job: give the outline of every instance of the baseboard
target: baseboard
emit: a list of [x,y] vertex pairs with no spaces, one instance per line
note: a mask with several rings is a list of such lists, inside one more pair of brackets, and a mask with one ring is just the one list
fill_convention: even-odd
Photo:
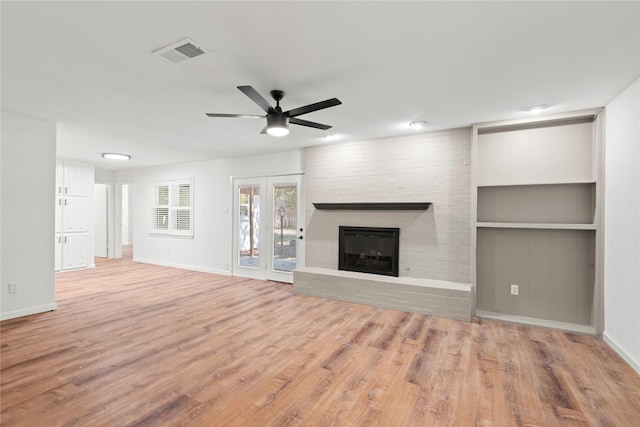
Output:
[[231,272],[229,271],[213,269],[196,266],[164,262],[153,260],[133,257],[134,262],[156,265],[181,269],[200,272],[216,274],[218,275],[231,276]]
[[477,317],[517,324],[533,326],[559,330],[564,331],[581,333],[591,335],[596,335],[596,331],[594,327],[586,325],[577,324],[522,316],[494,312],[483,310],[476,310],[476,315]]
[[56,310],[58,305],[55,303],[40,306],[36,306],[4,313],[0,313],[0,320],[7,320],[25,316]]
[[607,335],[606,330],[603,334],[603,339],[622,359],[628,364],[640,375],[640,363],[631,356],[619,345],[612,338]]

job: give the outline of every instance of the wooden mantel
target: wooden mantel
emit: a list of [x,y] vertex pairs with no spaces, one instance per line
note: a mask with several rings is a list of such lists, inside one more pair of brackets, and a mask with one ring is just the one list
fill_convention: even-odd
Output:
[[431,204],[431,202],[365,202],[361,203],[347,202],[341,203],[313,203],[315,208],[321,210],[427,210]]

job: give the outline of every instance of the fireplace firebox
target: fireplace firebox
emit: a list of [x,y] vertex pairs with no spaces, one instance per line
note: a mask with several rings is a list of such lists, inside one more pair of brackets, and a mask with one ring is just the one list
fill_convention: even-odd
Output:
[[399,253],[399,228],[361,227],[339,226],[339,270],[344,270],[392,276],[398,277],[399,273],[398,261]]

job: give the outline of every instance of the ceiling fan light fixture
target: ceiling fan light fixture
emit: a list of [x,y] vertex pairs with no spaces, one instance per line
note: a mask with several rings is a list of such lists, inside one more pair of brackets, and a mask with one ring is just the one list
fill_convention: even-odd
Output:
[[266,132],[270,135],[275,136],[285,136],[290,132],[288,127],[289,123],[289,118],[283,114],[269,114],[267,117],[267,128]]
[[266,100],[251,86],[246,85],[236,87],[241,91],[264,111],[266,115],[229,114],[213,113],[206,113],[207,117],[246,118],[267,118],[267,126],[259,133],[268,134],[279,137],[289,134],[289,124],[293,124],[317,129],[326,130],[330,129],[332,126],[301,119],[298,117],[312,112],[343,104],[336,98],[329,99],[289,110],[283,112],[279,104],[285,94],[283,90],[273,90],[269,92],[276,102],[275,108]]
[[102,157],[106,159],[115,160],[130,160],[131,156],[127,154],[115,153],[102,153]]

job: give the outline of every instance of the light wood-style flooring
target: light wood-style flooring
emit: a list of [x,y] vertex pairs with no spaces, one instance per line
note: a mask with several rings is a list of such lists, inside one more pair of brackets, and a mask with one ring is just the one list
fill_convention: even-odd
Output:
[[6,321],[1,323],[1,425],[5,426],[555,426],[640,426],[640,377],[599,338],[488,321],[462,322],[293,294],[291,285],[224,276],[135,263],[128,259],[99,261],[96,269],[57,274],[57,311]]

